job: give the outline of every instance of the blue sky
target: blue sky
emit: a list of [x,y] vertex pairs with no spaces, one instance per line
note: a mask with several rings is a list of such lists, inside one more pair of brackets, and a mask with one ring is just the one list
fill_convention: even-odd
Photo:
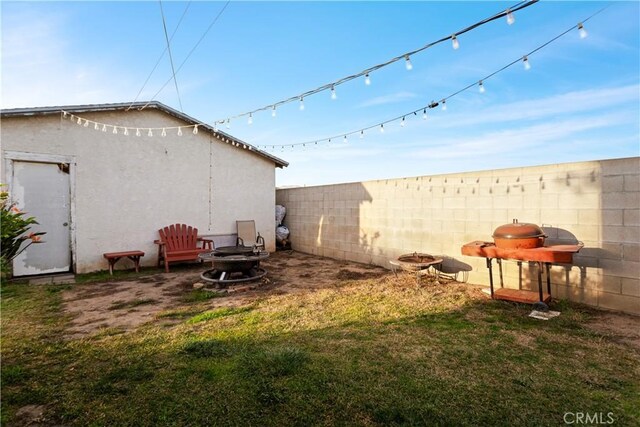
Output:
[[[485,81],[486,92],[482,94],[474,87],[448,100],[447,111],[429,110],[429,119],[409,115],[403,128],[398,122],[386,124],[384,133],[369,129],[362,140],[352,135],[345,145],[341,138],[315,146],[275,148],[272,153],[290,162],[290,167],[277,171],[277,185],[312,185],[640,155],[640,2],[573,2],[541,2],[516,13],[513,26],[500,19],[460,36],[460,49],[453,50],[449,41],[412,56],[413,70],[407,71],[402,61],[373,72],[368,87],[361,78],[338,86],[336,101],[326,91],[306,98],[303,112],[296,102],[279,107],[275,119],[270,112],[256,113],[250,126],[245,118],[233,120],[227,132],[256,146],[287,145],[347,133],[397,117],[452,94],[527,53],[609,4],[606,10],[584,24],[589,36],[581,40],[576,29],[530,57],[530,71],[517,64]],[[441,38],[517,3],[511,2],[240,2],[232,1],[176,76],[185,113],[207,123],[268,105],[360,71]],[[2,108],[133,101],[166,46],[158,1],[141,2],[2,2]],[[176,68],[182,62],[226,3],[193,1],[171,43]],[[172,75],[166,54],[139,98],[148,101]],[[162,3],[169,33],[174,30],[188,3],[168,1]],[[155,99],[179,110],[180,106],[173,81]]]

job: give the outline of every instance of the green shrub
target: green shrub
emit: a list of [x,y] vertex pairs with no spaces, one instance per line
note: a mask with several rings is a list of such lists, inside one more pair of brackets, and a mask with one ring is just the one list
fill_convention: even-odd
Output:
[[1,240],[0,255],[1,273],[3,277],[11,275],[11,261],[33,243],[41,243],[41,236],[46,232],[35,232],[27,233],[33,224],[39,224],[34,217],[25,217],[25,212],[20,211],[15,204],[10,201],[7,191],[0,191],[0,208]]

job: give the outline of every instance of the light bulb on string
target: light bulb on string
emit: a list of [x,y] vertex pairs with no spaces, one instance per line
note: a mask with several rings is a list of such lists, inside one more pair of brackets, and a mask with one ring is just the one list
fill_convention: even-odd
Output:
[[178,127],[178,130],[177,134],[178,136],[182,136],[183,135],[182,130],[182,128],[180,127]]
[[423,113],[422,116],[423,120],[427,120],[427,114],[426,109],[427,108],[423,109]]
[[200,125],[195,125],[193,129],[193,134],[196,135],[198,134],[198,126]]
[[479,86],[479,92],[481,93],[485,93],[485,88],[483,84],[483,80],[479,81],[478,88]]
[[84,127],[88,127],[89,123],[89,121],[87,120],[85,120],[84,125]]
[[81,125],[82,121],[83,120],[79,117],[78,116],[77,124],[80,125]]
[[371,81],[369,73],[368,73],[366,74],[365,75],[365,85],[369,86],[371,83]]
[[99,127],[97,121],[94,126],[95,131],[96,130],[99,130]]
[[127,136],[129,135],[128,128],[125,127],[124,130],[124,135]]
[[383,133],[385,132],[384,125],[385,124],[381,124],[380,127],[380,132]]
[[588,34],[582,23],[579,23],[578,25],[579,35],[581,39],[587,38]]
[[454,50],[456,50],[460,47],[459,42],[456,36],[457,35],[452,35],[451,38],[452,42],[452,46]]
[[147,135],[148,137],[152,137],[153,136],[152,129],[150,128],[148,129],[148,133]]
[[409,55],[405,55],[405,64],[406,70],[412,70],[413,68],[413,66],[410,59]]
[[444,98],[441,102],[441,107],[442,111],[446,111],[447,109],[446,101]]
[[361,130],[360,133],[359,138],[362,139],[364,138],[364,130]]
[[336,90],[335,89],[335,85],[332,85],[331,90],[331,98],[332,100],[336,100],[337,98]]
[[525,55],[523,58],[523,65],[525,70],[529,70],[531,67],[530,63],[528,59],[528,56]]
[[300,97],[299,102],[299,110],[302,111],[306,108],[305,107],[303,97]]
[[162,137],[166,137],[166,130],[167,129],[163,128],[161,134]]
[[272,117],[276,117],[276,107],[275,104],[272,108],[272,112],[271,115]]
[[230,119],[227,119],[226,122],[226,128],[229,129],[231,128]]
[[117,128],[118,127],[114,126],[113,127],[112,133],[115,134],[117,134],[118,133]]
[[506,19],[508,25],[512,25],[515,21],[515,18],[511,10],[509,9],[507,9]]
[[106,124],[103,124],[102,131],[103,132],[107,132],[107,128]]
[[137,128],[136,131],[136,136],[139,137],[141,136],[141,133],[139,128]]
[[69,114],[65,111],[63,111],[63,118],[64,118],[66,119],[68,115]]
[[348,143],[348,140],[346,135],[344,135],[343,139],[343,143],[346,143],[344,144]]
[[250,125],[254,122],[253,121],[252,113],[249,113],[248,122],[249,126]]
[[404,116],[401,121],[401,127],[404,127],[406,123],[405,118]]

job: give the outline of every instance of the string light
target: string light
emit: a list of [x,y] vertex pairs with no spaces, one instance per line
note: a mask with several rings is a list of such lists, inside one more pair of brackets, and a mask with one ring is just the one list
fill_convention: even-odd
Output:
[[124,135],[127,136],[129,135],[128,128],[125,127],[124,130]]
[[410,70],[409,71],[413,69],[413,66],[410,60],[410,59],[409,55],[405,55],[405,64],[406,70]]
[[587,38],[588,34],[582,23],[579,23],[578,25],[579,35],[581,39]]
[[107,127],[105,123],[102,128],[102,132],[107,132]]
[[428,116],[427,115],[426,108],[423,109],[423,114],[422,116],[423,120],[427,120]]
[[306,108],[305,107],[303,97],[300,97],[299,100],[299,110],[302,111]]
[[99,126],[97,122],[96,122],[94,126],[94,130],[99,130]]
[[182,130],[182,128],[180,127],[178,127],[178,130],[177,134],[178,136],[182,136],[183,135]]
[[371,81],[369,73],[368,72],[365,76],[365,85],[369,86],[371,83]]
[[402,126],[400,127],[405,127],[405,117],[403,117],[400,124]]
[[332,100],[336,100],[337,99],[337,95],[335,90],[335,86],[334,84],[331,88],[331,98]]
[[84,125],[85,128],[88,127],[89,123],[89,121],[87,120],[85,120]]
[[271,112],[272,117],[276,117],[276,107],[275,104],[272,108],[272,114]]
[[459,42],[455,34],[451,36],[452,44],[453,49],[456,50],[459,48]]
[[136,136],[139,137],[141,136],[141,133],[139,128],[137,128],[136,131]]
[[528,57],[529,56],[525,55],[522,60],[523,60],[523,65],[525,70],[529,70],[531,67],[530,63],[529,62]]
[[251,113],[250,112],[248,119],[248,123],[250,126],[253,122],[253,118]]
[[[303,97],[309,96],[326,90],[330,90],[332,86],[336,86],[368,74],[381,68],[389,66],[394,63],[405,59],[405,63],[409,57],[428,49],[451,38],[451,36],[447,36],[426,44],[414,50],[399,55],[384,62],[369,67],[359,72],[339,79],[304,92],[259,108],[229,117],[234,119],[240,117],[248,116],[249,114],[269,109],[274,105],[279,105],[297,101]],[[508,12],[515,12],[536,4],[540,0],[523,0],[514,5],[495,14],[487,17],[454,33],[455,36],[466,33],[484,25],[506,16]],[[222,123],[227,118],[215,121]],[[404,66],[411,67],[410,61]]]
[[360,133],[359,138],[362,139],[364,138],[364,130],[361,130]]
[[195,125],[193,129],[193,134],[196,135],[198,134],[198,125]]
[[507,9],[506,19],[508,25],[512,25],[515,21],[515,18],[513,14],[510,9]]
[[149,128],[147,136],[150,137],[154,136],[153,135],[152,130],[153,129]]
[[166,130],[167,129],[163,128],[161,134],[162,137],[166,137]]
[[[434,101],[425,107],[421,107],[423,114],[423,119],[427,120],[427,109],[436,108],[440,103],[443,110],[447,109],[446,101],[451,98],[477,85],[480,92],[484,92],[484,81],[505,70],[519,62],[522,61],[526,69],[530,68],[528,57],[542,49],[563,36],[576,29],[580,30],[582,24],[601,12],[607,8],[605,7],[587,18],[577,25],[574,25],[568,29],[534,49],[525,55],[509,63],[484,77],[480,80],[478,80],[442,99],[439,103]],[[360,132],[360,137],[362,138],[365,130],[379,126],[380,132],[384,134],[384,124],[400,120],[406,121],[406,115],[411,114],[417,115],[418,109],[392,119],[387,120],[381,123],[343,134],[343,137]],[[85,120],[85,127],[88,121],[72,114],[70,114],[70,120],[82,124]],[[313,141],[316,147],[323,141],[327,141],[327,139]],[[302,105],[302,109],[304,109],[303,96],[299,96],[299,100]],[[124,135],[128,135],[128,129],[123,126]],[[305,143],[291,144],[292,147]],[[270,108],[275,109],[276,104],[272,104]],[[230,118],[225,119],[228,123]],[[272,148],[278,147],[275,144]],[[177,132],[181,132],[180,127]],[[140,129],[136,129],[138,134]],[[111,127],[116,125],[107,125]],[[500,16],[507,16],[505,14]]]
[[343,143],[346,143],[344,144],[348,143],[348,140],[346,135],[344,135],[343,139]]
[[117,128],[116,126],[113,126],[113,129],[112,134],[116,134],[118,133]]

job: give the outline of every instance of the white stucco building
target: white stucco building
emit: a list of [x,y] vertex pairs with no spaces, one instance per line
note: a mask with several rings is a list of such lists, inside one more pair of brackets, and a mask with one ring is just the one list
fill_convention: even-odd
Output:
[[[286,167],[288,163],[158,102],[151,103],[117,104],[14,109],[1,111],[1,179],[20,208],[37,218],[41,225],[33,231],[46,231],[45,244],[33,245],[13,262],[15,276],[63,272],[83,273],[108,268],[102,253],[137,249],[146,252],[141,265],[155,265],[157,250],[153,242],[158,237],[158,229],[173,223],[184,223],[198,228],[200,235],[213,237],[216,246],[233,243],[237,220],[255,219],[257,231],[265,238],[267,250],[275,250],[274,210],[275,204],[275,167]],[[118,267],[131,267],[123,261]]]

